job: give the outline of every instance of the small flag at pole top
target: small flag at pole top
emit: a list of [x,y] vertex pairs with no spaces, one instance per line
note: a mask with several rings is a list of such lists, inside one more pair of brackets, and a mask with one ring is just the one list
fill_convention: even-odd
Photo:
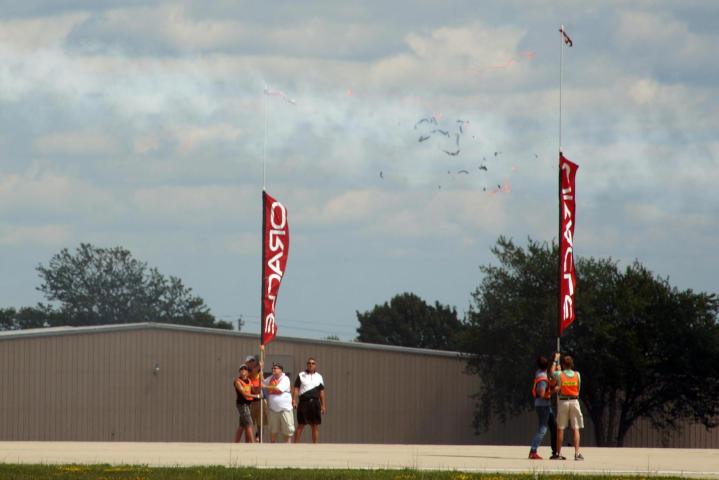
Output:
[[573,43],[572,39],[568,36],[564,28],[564,26],[563,26],[561,27],[560,27],[559,31],[562,35],[564,40],[564,43],[570,47],[572,47]]

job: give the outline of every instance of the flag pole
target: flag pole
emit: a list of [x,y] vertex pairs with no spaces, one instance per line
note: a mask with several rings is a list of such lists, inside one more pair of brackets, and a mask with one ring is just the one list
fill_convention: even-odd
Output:
[[264,379],[263,366],[264,368],[265,349],[263,341],[263,335],[265,323],[264,301],[264,269],[266,261],[264,243],[264,233],[266,229],[265,197],[266,187],[266,161],[268,138],[268,128],[269,106],[266,86],[263,92],[264,102],[264,134],[262,164],[262,195],[261,206],[262,210],[261,243],[261,293],[260,300],[261,304],[260,308],[261,312],[260,321],[260,368],[259,372],[260,392],[260,404],[259,433],[260,443],[263,443],[264,408],[264,402],[262,384]]
[[269,107],[268,103],[267,86],[263,92],[264,100],[264,141],[263,145],[262,168],[262,188],[264,192],[266,189],[266,158],[268,139],[268,121],[269,113],[268,111]]
[[[561,24],[559,34],[560,44],[559,86],[558,145],[559,154],[558,163],[558,194],[557,198],[558,204],[558,264],[557,305],[558,309],[557,314],[557,325],[556,352],[561,352],[561,326],[562,304],[561,292],[562,270],[561,245],[562,231],[561,171],[562,141],[562,103],[563,71],[564,31],[564,26]],[[553,396],[554,412],[558,412],[559,402],[558,394]],[[552,447],[555,452],[559,452],[561,445],[553,445]],[[557,434],[554,436],[558,438],[559,426],[557,424]],[[554,362],[554,358],[550,361]]]
[[563,71],[563,62],[564,40],[564,27],[565,26],[561,25],[560,30],[560,54],[559,89],[559,142],[559,152],[562,153],[562,103]]
[[561,352],[561,307],[562,303],[561,294],[562,267],[561,250],[562,220],[561,197],[561,166],[562,144],[562,102],[563,70],[564,32],[564,26],[561,24],[559,37],[560,41],[559,95],[559,106],[558,145],[559,149],[558,180],[558,244],[560,252],[558,255],[558,270],[559,274],[558,281],[558,301],[556,351]]
[[264,406],[263,390],[262,385],[264,381],[264,375],[263,371],[265,354],[265,349],[263,343],[260,346],[260,369],[259,373],[260,379],[260,420],[259,418],[260,426],[260,443],[263,443],[263,435],[264,413],[263,404]]
[[262,200],[262,221],[261,244],[261,285],[260,308],[261,312],[260,321],[260,332],[259,336],[260,342],[260,368],[259,372],[260,394],[260,416],[259,421],[260,443],[263,443],[264,407],[263,389],[262,384],[264,380],[264,372],[263,372],[265,357],[264,333],[265,327],[265,306],[264,302],[265,286],[265,267],[266,263],[265,246],[265,241],[264,237],[267,225],[267,218],[265,204],[266,191],[263,185]]

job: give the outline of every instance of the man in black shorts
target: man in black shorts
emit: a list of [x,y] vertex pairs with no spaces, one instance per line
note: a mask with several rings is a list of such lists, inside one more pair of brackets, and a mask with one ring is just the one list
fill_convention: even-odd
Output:
[[307,359],[307,367],[305,371],[300,372],[294,384],[293,395],[293,405],[297,410],[297,426],[295,434],[294,442],[298,444],[305,425],[310,425],[312,433],[312,443],[318,443],[319,439],[319,426],[321,423],[321,415],[326,413],[325,392],[325,388],[322,376],[316,371],[317,363],[313,356]]

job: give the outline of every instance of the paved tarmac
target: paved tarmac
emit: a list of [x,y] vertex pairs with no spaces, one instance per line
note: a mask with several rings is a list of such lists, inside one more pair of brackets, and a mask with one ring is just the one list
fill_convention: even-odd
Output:
[[[242,444],[220,443],[134,443],[112,442],[0,442],[0,461],[5,463],[86,464],[137,464],[153,466],[182,466],[201,465],[248,466],[264,468],[322,468],[450,470],[480,472],[590,473],[603,474],[668,475],[692,477],[719,478],[719,450],[693,449],[584,448],[582,452],[586,460],[582,462],[573,460],[573,448],[564,448],[567,461],[527,460],[528,447],[505,446],[391,445],[361,444]],[[548,455],[548,448],[542,448],[539,453]]]

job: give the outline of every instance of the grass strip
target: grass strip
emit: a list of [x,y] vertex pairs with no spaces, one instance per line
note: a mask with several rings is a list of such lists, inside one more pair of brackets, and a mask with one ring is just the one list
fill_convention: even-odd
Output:
[[[232,468],[220,466],[196,467],[153,467],[130,465],[123,466],[111,465],[50,465],[0,464],[0,479],[5,480],[122,480],[292,480],[457,480],[643,480],[649,477],[622,475],[615,476],[603,475],[518,474],[476,473],[453,471],[385,470],[325,469],[261,469],[245,467]],[[662,480],[678,479],[680,477],[662,477]]]
[[[425,480],[609,480],[644,480],[651,477],[623,475],[586,475],[477,473],[454,471],[395,470],[350,470],[285,468],[279,469],[254,468],[244,467],[234,468],[218,466],[212,467],[152,467],[133,465],[46,465],[0,464],[0,479],[17,480],[117,480],[260,480]],[[664,480],[677,479],[681,477],[660,477]]]

